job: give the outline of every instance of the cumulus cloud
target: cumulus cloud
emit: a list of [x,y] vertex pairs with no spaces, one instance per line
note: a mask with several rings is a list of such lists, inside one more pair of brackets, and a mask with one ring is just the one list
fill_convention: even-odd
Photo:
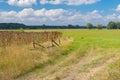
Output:
[[40,25],[44,24],[53,25],[63,25],[74,24],[74,25],[78,24],[82,25],[86,25],[86,23],[90,22],[94,24],[95,25],[99,23],[103,23],[103,24],[112,20],[120,20],[120,15],[114,14],[103,16],[102,16],[98,10],[94,10],[90,12],[84,13],[86,14],[82,14],[79,12],[70,10],[60,9],[52,9],[48,10],[44,8],[36,10],[35,10],[31,8],[26,8],[22,10],[17,12],[15,11],[5,11],[7,12],[1,11],[0,14],[0,22],[16,22],[32,25]]
[[90,22],[92,19],[94,20],[102,18],[102,14],[101,16],[97,10],[93,10],[92,12],[89,12],[82,17],[85,19],[85,20]]
[[8,11],[10,12],[2,11],[4,12],[0,12],[0,22],[10,22],[14,21],[12,22],[16,21],[15,18],[16,20],[16,16],[17,12],[15,11]]
[[58,21],[60,17],[64,16],[65,13],[66,16],[70,14],[67,13],[67,10],[61,9],[56,9],[46,10],[45,8],[37,10],[35,10],[31,8],[26,8],[18,12],[14,11],[2,12],[1,10],[0,15],[0,22],[10,22],[10,19],[13,19],[11,21],[15,22],[16,21],[21,23],[22,22],[26,23],[27,24],[34,24],[32,23],[36,24],[40,24],[44,23],[55,22],[57,19]]
[[21,18],[25,18],[26,17],[27,18],[28,16],[28,18],[33,16],[34,18],[34,10],[31,8],[27,8],[25,9],[24,9],[21,11],[17,13],[17,17]]
[[60,0],[40,0],[40,3],[43,4],[60,4],[64,1]]
[[104,17],[106,18],[104,18],[106,22],[111,21],[120,21],[120,15],[118,14],[112,13],[114,14],[110,14],[106,16]]
[[77,5],[88,4],[92,4],[97,2],[101,0],[40,0],[40,3],[43,4],[60,4],[73,5]]
[[36,4],[36,0],[8,0],[8,4],[11,5],[16,6],[20,6],[24,7],[34,5],[32,4]]
[[120,4],[119,4],[116,9],[116,11],[120,12]]

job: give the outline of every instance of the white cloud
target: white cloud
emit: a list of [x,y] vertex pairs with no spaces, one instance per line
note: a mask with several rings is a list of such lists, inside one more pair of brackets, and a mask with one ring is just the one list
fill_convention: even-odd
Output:
[[26,17],[30,17],[34,16],[34,10],[31,8],[27,8],[25,9],[24,9],[21,11],[17,13],[17,17],[22,18]]
[[64,1],[60,0],[40,0],[40,3],[43,4],[60,4]]
[[74,24],[74,25],[78,24],[82,25],[86,25],[86,23],[90,22],[94,24],[95,25],[99,23],[101,23],[105,24],[110,21],[112,20],[116,21],[120,21],[120,15],[116,14],[112,14],[104,16],[101,15],[98,10],[93,10],[93,11],[82,14],[79,12],[70,10],[60,9],[52,9],[48,10],[44,8],[43,9],[35,10],[31,8],[26,8],[22,10],[17,12],[15,11],[5,11],[7,12],[1,11],[0,14],[0,22],[17,22],[32,25],[38,25],[42,24],[55,25],[61,25]]
[[11,5],[16,6],[20,6],[24,7],[34,5],[32,4],[36,4],[36,0],[8,0],[8,4]]
[[120,12],[120,4],[119,4],[116,9],[116,11]]
[[112,13],[114,14],[110,14],[104,17],[105,22],[114,21],[120,21],[120,14],[118,14]]
[[0,12],[0,22],[10,22],[10,19],[12,19],[11,22],[15,22],[16,21],[21,23],[22,22],[28,24],[34,24],[32,23],[37,24],[49,23],[54,22],[56,25],[55,21],[57,20],[60,20],[61,17],[67,15],[65,16],[69,15],[67,12],[67,10],[61,9],[56,9],[46,10],[45,8],[37,10],[35,10],[31,8],[26,8],[18,12],[12,11],[4,12]]
[[33,13],[38,17],[44,17],[45,15],[46,9],[44,7],[43,9],[37,10]]
[[43,4],[60,4],[73,5],[77,5],[88,4],[92,4],[97,2],[101,0],[40,0],[40,3]]
[[108,20],[116,20],[118,17],[118,15],[114,14],[110,14],[112,15],[107,15],[106,18]]
[[77,5],[88,4],[92,4],[97,2],[101,0],[67,0],[69,1],[65,4],[72,5]]
[[89,12],[83,16],[84,19],[89,22],[92,20],[94,20],[102,18],[102,17],[97,10],[93,10],[92,12]]
[[15,22],[17,18],[16,17],[17,12],[15,11],[11,11],[7,12],[0,12],[0,22]]
[[14,17],[12,16],[17,14],[18,13],[14,11],[10,11],[8,12],[2,12],[0,13],[1,15],[0,16],[5,17],[9,17],[7,18],[11,17],[9,18]]

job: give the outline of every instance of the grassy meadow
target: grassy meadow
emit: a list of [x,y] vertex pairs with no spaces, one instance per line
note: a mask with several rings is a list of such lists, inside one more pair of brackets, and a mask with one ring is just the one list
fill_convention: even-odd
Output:
[[[9,47],[0,47],[0,80],[120,80],[120,30],[105,30],[107,29],[99,30],[75,29],[60,29],[56,30],[44,30],[46,31],[58,31],[63,33],[63,35],[61,39],[61,46],[60,48],[56,47],[48,49],[34,49],[31,44],[29,45],[21,45],[23,46],[16,45]],[[25,32],[39,32],[44,31],[42,30],[25,30]]]

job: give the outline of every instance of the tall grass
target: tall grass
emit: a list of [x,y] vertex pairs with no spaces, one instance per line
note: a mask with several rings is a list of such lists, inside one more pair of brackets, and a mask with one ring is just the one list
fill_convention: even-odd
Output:
[[53,64],[53,61],[59,57],[59,56],[64,55],[61,53],[65,51],[65,49],[55,48],[50,49],[43,51],[33,49],[30,47],[23,45],[21,46],[13,46],[4,48],[0,48],[0,80],[10,80],[16,78],[29,72],[30,72],[35,69],[44,67],[48,64]]
[[19,77],[19,76],[27,73],[33,70],[38,67],[43,67],[44,65],[44,64],[48,63],[56,58],[61,55],[62,49],[54,48],[40,51],[42,50],[40,49],[34,49],[32,44],[31,44],[34,39],[39,41],[43,40],[42,42],[50,41],[52,39],[56,39],[61,37],[61,33],[57,32],[40,32],[36,33],[30,32],[29,33],[23,32],[11,32],[3,31],[1,32],[0,33],[0,80],[10,80]]

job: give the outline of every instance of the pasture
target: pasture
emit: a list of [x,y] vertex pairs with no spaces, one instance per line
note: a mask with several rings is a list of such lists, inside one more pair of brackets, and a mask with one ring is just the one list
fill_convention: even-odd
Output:
[[[45,31],[55,31],[60,32],[62,33],[61,42],[61,46],[59,47],[55,47],[47,49],[40,49],[38,48],[34,49],[31,44],[20,45],[16,45],[4,47],[0,47],[0,79],[3,80],[119,80],[120,78],[120,51],[120,31],[118,30],[105,30],[107,29],[99,30],[75,29],[60,29],[56,30],[44,30]],[[25,30],[25,32],[42,32],[43,30]]]

